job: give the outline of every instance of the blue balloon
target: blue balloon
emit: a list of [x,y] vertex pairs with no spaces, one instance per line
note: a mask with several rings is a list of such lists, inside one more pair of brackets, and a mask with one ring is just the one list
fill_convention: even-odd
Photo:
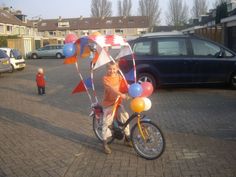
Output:
[[70,57],[74,55],[76,51],[76,45],[73,43],[66,43],[68,44],[64,44],[63,49],[63,53],[65,57]]
[[131,84],[128,90],[128,92],[130,96],[135,98],[136,97],[142,96],[141,95],[143,91],[143,89],[141,85],[137,83],[133,83],[135,84]]

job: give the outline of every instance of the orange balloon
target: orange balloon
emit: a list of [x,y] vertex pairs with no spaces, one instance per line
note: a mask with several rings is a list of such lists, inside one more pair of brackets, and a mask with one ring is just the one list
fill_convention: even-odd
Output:
[[95,32],[94,32],[90,35],[96,36],[101,35],[101,33],[97,31]]
[[143,99],[144,98],[138,97],[137,97],[133,99],[130,104],[131,110],[134,112],[140,113],[140,112],[144,111],[145,107],[145,103]]

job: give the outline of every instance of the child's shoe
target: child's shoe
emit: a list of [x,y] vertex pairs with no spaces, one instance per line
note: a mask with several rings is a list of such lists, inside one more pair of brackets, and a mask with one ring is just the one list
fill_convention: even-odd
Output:
[[103,143],[104,153],[109,154],[111,154],[112,151],[111,150],[107,143],[107,141],[104,141]]

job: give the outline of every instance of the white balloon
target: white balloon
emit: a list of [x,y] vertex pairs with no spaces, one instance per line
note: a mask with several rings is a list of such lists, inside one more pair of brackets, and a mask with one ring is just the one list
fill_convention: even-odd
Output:
[[144,111],[147,111],[151,108],[152,104],[150,99],[146,97],[143,97],[144,103],[145,101],[145,106]]

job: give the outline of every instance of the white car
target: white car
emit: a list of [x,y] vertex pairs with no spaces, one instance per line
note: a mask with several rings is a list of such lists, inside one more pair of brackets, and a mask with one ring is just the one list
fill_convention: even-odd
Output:
[[12,73],[15,70],[23,70],[26,66],[25,60],[20,53],[18,49],[6,48],[0,48],[2,50],[10,57],[10,62],[12,69]]

